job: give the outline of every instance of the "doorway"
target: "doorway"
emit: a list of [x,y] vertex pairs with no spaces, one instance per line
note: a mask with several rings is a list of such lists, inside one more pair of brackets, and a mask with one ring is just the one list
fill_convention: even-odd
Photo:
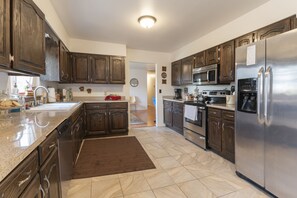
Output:
[[156,101],[155,97],[156,89],[155,64],[147,63],[131,62],[129,63],[130,67],[130,128],[138,128],[142,127],[155,126],[156,114]]

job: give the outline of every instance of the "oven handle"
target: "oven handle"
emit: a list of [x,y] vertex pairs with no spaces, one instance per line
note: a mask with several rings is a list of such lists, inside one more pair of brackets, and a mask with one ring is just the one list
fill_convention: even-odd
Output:
[[196,107],[200,110],[205,110],[205,107]]
[[207,82],[209,82],[209,69],[207,72]]

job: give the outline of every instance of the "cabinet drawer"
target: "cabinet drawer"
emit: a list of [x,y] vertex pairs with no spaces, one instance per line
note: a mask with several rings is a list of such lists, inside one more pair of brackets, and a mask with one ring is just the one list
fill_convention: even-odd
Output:
[[42,165],[48,157],[57,147],[57,130],[55,130],[47,137],[45,141],[40,144],[38,148],[39,152],[39,159],[40,165]]
[[234,113],[235,112],[229,111],[224,111],[223,109],[222,114],[222,119],[225,120],[234,121],[235,116]]
[[128,107],[128,103],[126,102],[118,102],[114,103],[109,103],[107,104],[110,109],[127,109]]
[[86,104],[86,106],[85,106],[87,110],[91,110],[102,109],[106,109],[107,108],[107,104],[105,103],[92,103],[90,104]]
[[36,174],[38,170],[38,152],[35,150],[15,169],[10,174],[7,178],[6,177],[2,183],[1,181],[0,188],[0,196],[3,197],[19,197],[19,196],[28,185],[32,179],[33,179]]
[[218,109],[210,108],[208,110],[208,116],[212,117],[216,117],[220,118],[221,117],[221,113],[222,111]]

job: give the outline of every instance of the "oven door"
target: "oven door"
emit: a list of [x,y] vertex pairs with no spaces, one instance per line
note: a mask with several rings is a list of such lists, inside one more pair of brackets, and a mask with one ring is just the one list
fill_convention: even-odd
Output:
[[205,107],[197,107],[198,114],[197,115],[197,120],[193,120],[186,118],[184,118],[184,127],[193,131],[200,134],[200,135],[205,136],[206,134],[206,114]]
[[208,84],[217,84],[217,65],[213,65],[209,66],[193,69],[193,84],[199,85]]

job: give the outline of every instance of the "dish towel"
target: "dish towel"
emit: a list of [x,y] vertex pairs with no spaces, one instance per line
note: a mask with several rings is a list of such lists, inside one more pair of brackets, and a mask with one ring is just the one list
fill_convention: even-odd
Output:
[[197,106],[189,105],[185,105],[185,110],[184,117],[194,121],[198,120],[197,119]]

